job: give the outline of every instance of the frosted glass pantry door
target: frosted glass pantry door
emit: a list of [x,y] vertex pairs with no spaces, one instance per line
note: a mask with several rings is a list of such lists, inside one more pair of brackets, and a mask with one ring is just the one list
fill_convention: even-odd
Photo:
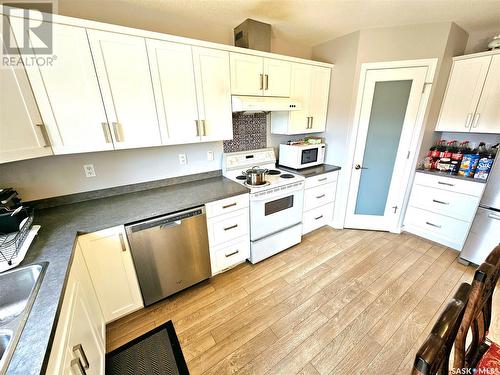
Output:
[[366,76],[357,131],[356,142],[346,218],[346,227],[380,230],[389,230],[399,217],[402,198],[406,186],[403,180],[403,171],[407,166],[411,143],[418,115],[428,67],[411,68],[369,70]]

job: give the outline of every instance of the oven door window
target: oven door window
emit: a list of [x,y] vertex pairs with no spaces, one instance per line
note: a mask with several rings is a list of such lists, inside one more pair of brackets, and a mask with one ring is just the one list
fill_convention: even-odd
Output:
[[268,216],[273,214],[293,207],[294,197],[295,196],[291,195],[289,196],[265,203],[265,216]]
[[315,162],[318,160],[318,148],[314,148],[310,149],[307,149],[302,151],[301,162],[302,165]]

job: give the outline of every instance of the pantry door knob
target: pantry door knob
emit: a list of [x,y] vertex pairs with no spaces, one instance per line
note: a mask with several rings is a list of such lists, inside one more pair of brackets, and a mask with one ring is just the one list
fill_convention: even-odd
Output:
[[355,167],[356,170],[363,169],[369,169],[365,167],[361,167],[361,165],[360,164],[356,164]]

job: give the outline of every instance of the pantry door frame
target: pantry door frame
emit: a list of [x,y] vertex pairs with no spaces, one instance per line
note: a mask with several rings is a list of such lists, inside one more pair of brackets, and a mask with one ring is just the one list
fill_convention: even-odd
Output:
[[[349,168],[348,179],[345,185],[347,193],[345,197],[344,227],[373,230],[379,230],[400,233],[403,219],[409,197],[411,182],[414,176],[418,155],[424,132],[423,127],[437,64],[437,59],[422,59],[418,60],[395,61],[376,63],[366,63],[361,65],[360,74],[353,125],[350,133],[349,142],[347,167]],[[383,220],[377,220],[359,215],[354,215],[355,204],[358,192],[360,171],[355,169],[355,159],[359,159],[359,149],[356,153],[356,147],[358,143],[358,136],[366,137],[367,128],[363,134],[359,134],[361,121],[366,120],[366,108],[363,108],[367,85],[368,72],[381,70],[386,71],[403,69],[405,68],[426,68],[423,90],[418,107],[408,152],[404,157],[408,160],[400,174],[402,183],[396,195],[397,207],[396,213],[388,217],[387,213],[383,216],[377,216]],[[363,154],[366,144],[362,142],[363,146]],[[373,96],[369,104],[371,109]]]

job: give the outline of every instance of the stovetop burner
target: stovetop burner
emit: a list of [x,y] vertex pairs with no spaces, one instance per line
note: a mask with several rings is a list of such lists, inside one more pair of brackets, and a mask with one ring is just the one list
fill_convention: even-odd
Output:
[[237,178],[235,179],[240,180],[246,180],[247,177],[243,175],[240,175],[235,177]]
[[271,170],[269,170],[267,174],[272,175],[280,175],[281,173],[281,171],[273,169]]
[[295,176],[291,174],[283,174],[279,177],[283,178],[288,179],[294,178]]

